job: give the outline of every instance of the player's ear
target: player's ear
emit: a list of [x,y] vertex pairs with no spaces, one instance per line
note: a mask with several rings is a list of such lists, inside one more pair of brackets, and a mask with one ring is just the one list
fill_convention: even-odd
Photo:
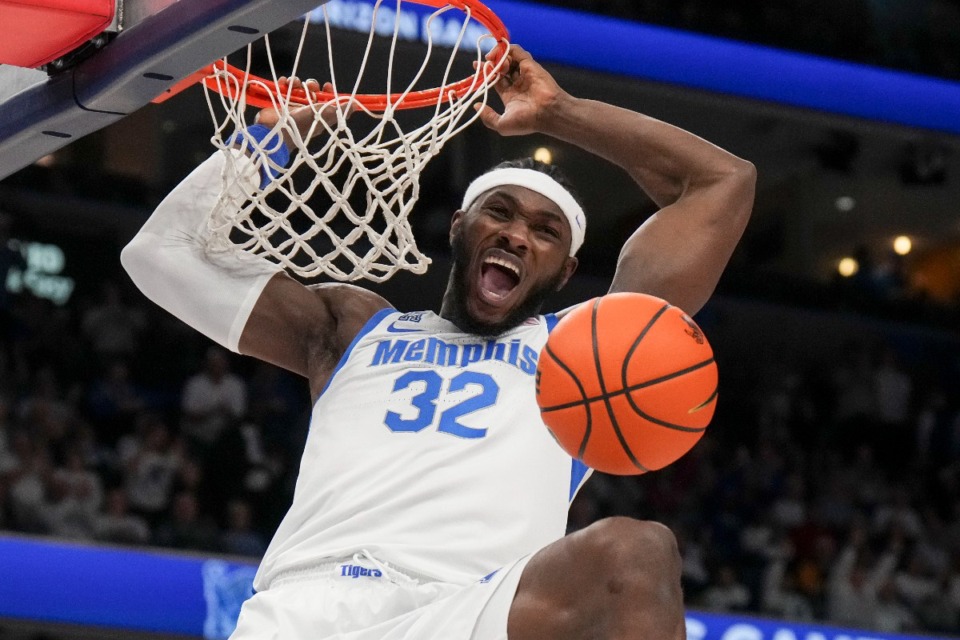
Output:
[[578,258],[570,256],[566,260],[563,267],[563,276],[557,287],[557,291],[563,288],[576,271],[578,264]]
[[449,241],[452,245],[454,237],[458,234],[462,219],[465,213],[462,209],[458,209],[453,215],[451,219],[451,225],[449,235]]

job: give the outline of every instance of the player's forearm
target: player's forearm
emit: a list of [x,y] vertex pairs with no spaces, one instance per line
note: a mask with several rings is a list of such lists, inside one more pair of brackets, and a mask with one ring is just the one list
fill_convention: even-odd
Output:
[[[250,313],[265,285],[281,269],[261,258],[226,254],[213,258],[204,245],[203,239],[206,234],[206,219],[218,201],[224,158],[219,152],[201,165],[168,195],[139,232],[121,253],[121,262],[133,281],[148,298],[216,342],[234,351],[238,350],[239,339]],[[259,177],[255,168],[249,174],[240,176],[233,189],[255,188]]]
[[600,102],[576,98],[562,93],[540,119],[540,128],[542,132],[575,145],[606,159],[626,170],[659,207],[665,207],[687,194],[698,189],[712,187],[721,182],[751,181],[753,172],[752,165],[702,138],[669,124],[639,113]]

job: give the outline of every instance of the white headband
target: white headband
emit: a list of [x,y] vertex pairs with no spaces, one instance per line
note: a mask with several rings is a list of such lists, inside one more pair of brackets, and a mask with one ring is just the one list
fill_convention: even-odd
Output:
[[542,195],[557,204],[569,222],[572,238],[569,256],[574,256],[584,241],[586,222],[584,212],[568,190],[547,174],[532,169],[504,168],[490,171],[478,177],[470,184],[465,193],[462,208],[465,212],[480,195],[493,188],[505,185],[512,185],[524,187]]

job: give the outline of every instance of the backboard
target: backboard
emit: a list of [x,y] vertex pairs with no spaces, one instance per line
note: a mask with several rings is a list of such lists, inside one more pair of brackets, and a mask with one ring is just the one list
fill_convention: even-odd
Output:
[[124,0],[120,10],[119,32],[116,38],[101,50],[71,69],[48,76],[45,72],[0,64],[0,179],[83,136],[107,126],[147,104],[182,79],[199,69],[324,4],[324,0]]

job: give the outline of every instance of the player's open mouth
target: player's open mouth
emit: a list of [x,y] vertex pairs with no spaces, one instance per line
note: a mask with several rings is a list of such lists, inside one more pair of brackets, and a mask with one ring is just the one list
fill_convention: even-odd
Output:
[[509,296],[519,285],[521,279],[522,265],[517,257],[502,253],[499,253],[485,257],[480,267],[479,286],[481,296],[489,302],[495,304],[499,303]]

